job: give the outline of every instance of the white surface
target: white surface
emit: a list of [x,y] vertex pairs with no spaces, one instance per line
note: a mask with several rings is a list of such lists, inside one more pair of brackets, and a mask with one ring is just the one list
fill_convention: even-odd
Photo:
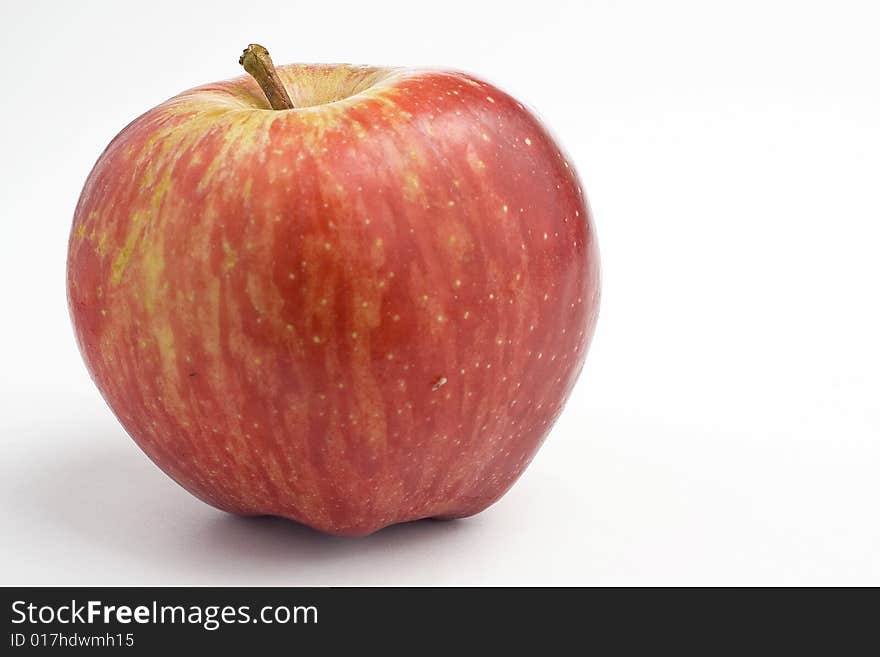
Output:
[[[0,584],[880,584],[880,86],[877,79],[879,11],[872,2],[706,2],[432,3],[347,2],[281,3],[263,10],[239,3],[3,3],[0,16],[5,65],[0,73],[0,160],[2,236],[0,243],[0,440]],[[266,44],[277,62],[304,61],[445,65],[477,72],[536,106],[575,159],[591,199],[603,252],[604,304],[587,368],[561,420],[526,475],[500,503],[474,519],[453,523],[424,522],[390,529],[365,539],[327,538],[284,521],[236,519],[209,508],[182,491],[144,458],[113,418],[88,378],[72,338],[63,293],[68,226],[83,181],[102,148],[131,118],[186,87],[238,75],[237,54],[251,40]]]

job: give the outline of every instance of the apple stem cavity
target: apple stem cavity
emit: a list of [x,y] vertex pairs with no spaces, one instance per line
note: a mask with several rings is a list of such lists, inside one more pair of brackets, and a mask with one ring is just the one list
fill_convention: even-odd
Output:
[[265,94],[273,110],[285,110],[295,108],[277,72],[267,49],[259,44],[249,44],[238,61],[244,68],[258,83]]

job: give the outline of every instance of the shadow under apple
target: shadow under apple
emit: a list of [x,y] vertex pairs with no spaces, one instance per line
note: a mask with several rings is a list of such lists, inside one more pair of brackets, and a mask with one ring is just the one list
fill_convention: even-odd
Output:
[[[309,574],[308,583],[316,583],[309,569],[321,565],[339,565],[349,561],[365,562],[377,554],[392,558],[428,542],[435,543],[462,531],[469,525],[467,520],[447,521],[424,520],[392,526],[363,538],[344,538],[325,535],[287,519],[271,517],[239,517],[220,512],[195,499],[156,468],[124,435],[71,441],[96,445],[87,451],[61,453],[21,465],[29,471],[20,479],[27,482],[16,491],[20,508],[49,523],[65,543],[76,542],[99,553],[128,558],[152,573],[168,573],[166,584],[182,583],[178,579],[183,572],[187,583],[212,584],[214,577],[246,584],[250,575],[261,581],[275,573],[282,577],[276,584],[296,584],[301,575]],[[82,584],[94,582],[89,564],[83,564]],[[130,577],[132,585],[139,581],[136,568]]]

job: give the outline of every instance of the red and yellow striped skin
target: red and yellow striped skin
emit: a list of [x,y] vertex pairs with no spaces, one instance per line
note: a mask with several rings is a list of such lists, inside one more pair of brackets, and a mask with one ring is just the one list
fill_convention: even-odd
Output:
[[113,140],[89,175],[77,207],[69,245],[68,296],[76,335],[90,374],[126,430],[157,465],[198,498],[230,513],[283,515],[330,534],[363,535],[394,523],[426,517],[460,517],[477,513],[498,499],[522,473],[554,423],[581,369],[596,320],[599,293],[598,250],[585,199],[571,165],[535,117],[504,92],[461,73],[293,64],[278,70],[298,110],[271,111],[257,84],[248,76],[187,91],[139,117]]

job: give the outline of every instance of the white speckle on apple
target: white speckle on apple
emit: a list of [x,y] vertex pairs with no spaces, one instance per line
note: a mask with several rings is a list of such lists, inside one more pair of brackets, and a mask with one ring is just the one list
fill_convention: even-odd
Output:
[[524,140],[525,144],[527,145],[531,145],[532,142],[531,142],[530,138],[526,137]]

